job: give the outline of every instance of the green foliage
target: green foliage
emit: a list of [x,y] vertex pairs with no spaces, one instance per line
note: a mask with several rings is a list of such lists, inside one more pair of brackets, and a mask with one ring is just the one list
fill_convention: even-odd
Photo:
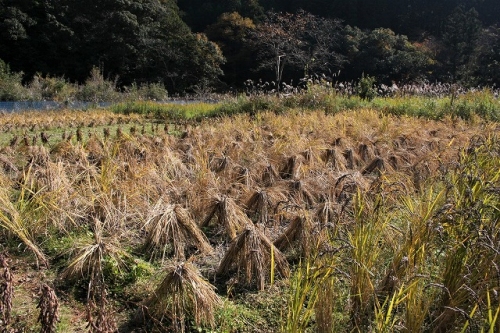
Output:
[[358,94],[362,99],[370,101],[374,99],[375,98],[377,93],[376,90],[375,85],[376,79],[370,76],[366,76],[365,77],[364,72],[358,84]]
[[0,101],[11,101],[24,100],[26,97],[26,92],[22,84],[22,77],[23,73],[15,73],[11,72],[9,65],[0,59]]
[[168,97],[168,93],[163,84],[158,82],[159,83],[149,83],[138,85],[134,83],[129,87],[126,88],[126,93],[127,97],[126,98],[131,101],[141,101],[145,100],[160,101],[165,101]]
[[72,101],[75,97],[78,87],[75,85],[68,82],[63,78],[53,77],[48,76],[44,77],[37,73],[27,88],[29,92],[30,96],[30,100],[47,100],[52,101],[67,102]]
[[116,87],[116,83],[105,79],[100,69],[94,67],[90,73],[90,77],[86,80],[85,85],[81,86],[76,95],[76,99],[82,101],[96,103],[105,102],[109,102],[117,100],[118,94]]

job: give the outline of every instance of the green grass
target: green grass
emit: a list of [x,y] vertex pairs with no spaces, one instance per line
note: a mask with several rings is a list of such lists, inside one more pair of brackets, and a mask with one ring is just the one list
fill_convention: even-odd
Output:
[[476,116],[484,120],[495,121],[500,121],[500,101],[494,97],[492,92],[488,90],[472,92],[456,97],[435,97],[415,96],[393,97],[376,97],[371,100],[363,99],[358,96],[346,96],[337,94],[332,90],[323,87],[311,86],[307,91],[294,95],[279,97],[272,95],[241,96],[216,103],[208,103],[168,104],[152,102],[128,102],[115,105],[109,108],[114,112],[125,114],[140,114],[152,118],[177,122],[192,120],[198,121],[206,118],[228,116],[244,113],[252,114],[265,111],[272,111],[276,113],[283,113],[294,108],[305,111],[323,109],[326,113],[333,114],[348,110],[356,110],[370,108],[390,115],[418,117],[437,120],[447,117],[454,117],[469,120]]

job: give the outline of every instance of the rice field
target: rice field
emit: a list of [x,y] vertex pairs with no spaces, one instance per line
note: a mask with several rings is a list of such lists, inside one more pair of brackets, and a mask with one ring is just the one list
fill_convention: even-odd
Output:
[[437,119],[396,114],[375,106],[333,111],[321,105],[305,108],[296,106],[271,104],[226,116],[212,114],[218,106],[194,106],[211,116],[186,116],[190,109],[160,117],[161,111],[100,110],[10,114],[0,116],[0,327],[8,332],[401,332],[500,332],[500,178],[500,125],[492,119],[476,116],[461,118],[444,114]]

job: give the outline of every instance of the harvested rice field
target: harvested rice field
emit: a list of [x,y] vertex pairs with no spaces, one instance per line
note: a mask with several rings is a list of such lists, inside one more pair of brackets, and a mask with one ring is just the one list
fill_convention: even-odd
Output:
[[11,114],[0,116],[0,326],[5,332],[467,332],[500,332],[500,125],[495,122],[447,117],[440,120],[390,115],[368,108],[331,114],[293,108],[279,114],[267,111],[172,124],[136,114],[125,115],[103,110]]

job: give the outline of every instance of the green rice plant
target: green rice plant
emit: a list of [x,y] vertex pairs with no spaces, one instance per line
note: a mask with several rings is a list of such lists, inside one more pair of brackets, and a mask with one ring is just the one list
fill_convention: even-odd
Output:
[[[22,184],[19,193],[16,198],[12,199],[9,191],[9,187],[3,186],[0,187],[0,227],[9,233],[20,239],[35,255],[37,262],[37,266],[40,262],[45,267],[49,267],[49,262],[46,256],[36,243],[36,228],[35,228],[40,206],[37,203],[38,192],[33,191],[31,187],[29,184]],[[29,167],[25,173],[24,179],[30,179],[27,175],[31,172]]]
[[[472,321],[464,314],[472,313],[476,303],[486,303],[491,285],[498,285],[497,279],[499,254],[495,247],[500,239],[500,233],[498,226],[500,219],[499,209],[500,205],[497,185],[500,178],[500,163],[499,159],[500,145],[497,137],[492,137],[476,137],[461,154],[456,170],[450,176],[450,189],[446,213],[441,216],[443,231],[447,238],[445,245],[442,265],[442,278],[439,285],[442,289],[437,298],[432,314],[434,332],[444,332],[456,328],[466,318],[468,322]],[[489,320],[491,314],[480,311],[473,322],[476,326],[478,321]]]
[[282,332],[304,332],[307,327],[309,326],[314,315],[315,306],[318,298],[319,288],[321,282],[319,279],[329,278],[309,263],[300,263],[290,280],[290,292],[287,304],[287,315],[284,323],[281,329]]
[[335,264],[327,260],[323,260],[312,254],[309,258],[306,258],[304,262],[301,261],[290,279],[289,292],[287,303],[287,312],[281,327],[281,332],[305,332],[307,328],[311,327],[314,317],[318,322],[318,314],[321,313],[328,318],[321,318],[321,332],[325,332],[326,327],[330,327],[332,318],[330,313],[323,310],[331,309],[334,299],[324,299],[322,293],[326,290],[333,292],[335,279],[334,274],[335,268]]
[[348,240],[351,248],[349,255],[351,262],[349,266],[350,270],[351,283],[350,287],[351,315],[353,326],[359,330],[363,330],[368,321],[370,310],[376,300],[376,278],[378,274],[377,270],[382,253],[382,249],[379,244],[383,242],[384,231],[388,226],[390,215],[385,215],[383,200],[381,196],[376,195],[372,198],[364,194],[359,189],[354,197],[353,208],[353,214],[354,220],[351,229],[346,231]]

